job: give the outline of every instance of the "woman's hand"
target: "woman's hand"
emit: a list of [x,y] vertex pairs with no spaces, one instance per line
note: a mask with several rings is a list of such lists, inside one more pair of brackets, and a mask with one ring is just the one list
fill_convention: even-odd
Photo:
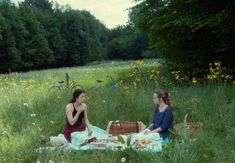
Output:
[[78,110],[79,113],[81,113],[85,111],[86,110],[86,106],[81,105]]

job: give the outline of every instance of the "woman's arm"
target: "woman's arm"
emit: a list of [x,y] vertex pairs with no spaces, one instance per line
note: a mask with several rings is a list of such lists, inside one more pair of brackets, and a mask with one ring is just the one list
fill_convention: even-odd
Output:
[[68,104],[66,107],[65,112],[66,110],[67,121],[68,119],[69,124],[73,126],[77,120],[81,112],[85,110],[83,108],[79,109],[79,112],[78,110],[74,117],[73,118],[73,114],[71,113],[73,113],[73,109],[74,109],[72,105],[73,104]]
[[162,131],[162,129],[163,128],[159,127],[154,130],[151,131],[153,132],[157,132],[158,133]]

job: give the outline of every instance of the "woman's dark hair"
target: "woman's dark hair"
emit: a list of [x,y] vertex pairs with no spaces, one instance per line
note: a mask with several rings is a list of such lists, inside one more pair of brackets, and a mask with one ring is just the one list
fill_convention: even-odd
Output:
[[81,89],[76,89],[73,93],[73,98],[68,102],[72,103],[76,102],[76,98],[78,97],[83,93],[85,93],[85,91]]
[[165,102],[164,103],[168,105],[172,108],[172,105],[170,93],[166,92],[168,91],[161,90],[157,90],[156,92],[155,90],[155,95],[156,93],[158,98],[163,98],[161,99]]

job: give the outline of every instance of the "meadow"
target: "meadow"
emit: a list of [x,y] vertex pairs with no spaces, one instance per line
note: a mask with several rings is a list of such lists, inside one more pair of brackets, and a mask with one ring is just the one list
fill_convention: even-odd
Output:
[[[0,74],[0,162],[93,162],[122,162],[124,157],[126,162],[218,162],[235,162],[235,156],[235,86],[234,82],[197,82],[198,79],[193,78],[186,84],[172,80],[180,80],[177,71],[170,74],[165,73],[161,63],[157,60],[146,60],[144,61],[120,61],[106,62],[96,65],[92,65],[81,67],[54,69],[35,71],[23,73]],[[91,124],[105,129],[109,120],[132,121],[141,121],[147,125],[151,123],[153,115],[154,109],[152,98],[153,92],[157,89],[166,89],[171,93],[174,111],[174,123],[178,123],[183,122],[186,114],[189,115],[187,121],[202,122],[203,126],[194,137],[186,132],[180,137],[172,130],[172,139],[171,143],[164,146],[162,153],[136,152],[130,149],[123,151],[116,152],[108,151],[74,151],[70,152],[54,151],[50,151],[39,153],[34,152],[36,148],[45,146],[50,136],[55,136],[63,132],[63,128],[65,123],[65,113],[64,109],[71,97],[71,92],[77,85],[86,90],[87,94],[86,102],[88,106],[89,118]],[[214,76],[208,76],[208,80]],[[173,74],[173,78],[168,77]],[[66,72],[68,75],[66,81]]]

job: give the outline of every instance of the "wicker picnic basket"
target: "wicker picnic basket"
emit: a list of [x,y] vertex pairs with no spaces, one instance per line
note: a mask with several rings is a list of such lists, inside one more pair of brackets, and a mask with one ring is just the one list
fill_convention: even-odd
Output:
[[107,132],[112,135],[115,136],[116,136],[120,134],[126,134],[137,133],[141,131],[146,127],[143,123],[138,121],[138,122],[123,121],[119,122],[121,121],[110,121],[108,124],[107,128]]
[[203,126],[203,123],[199,122],[188,122],[187,120],[188,114],[186,114],[184,118],[184,123],[178,123],[174,125],[174,129],[176,132],[178,136],[182,136],[184,132],[189,132],[191,135],[196,136],[197,132],[198,134],[199,128],[200,130]]

